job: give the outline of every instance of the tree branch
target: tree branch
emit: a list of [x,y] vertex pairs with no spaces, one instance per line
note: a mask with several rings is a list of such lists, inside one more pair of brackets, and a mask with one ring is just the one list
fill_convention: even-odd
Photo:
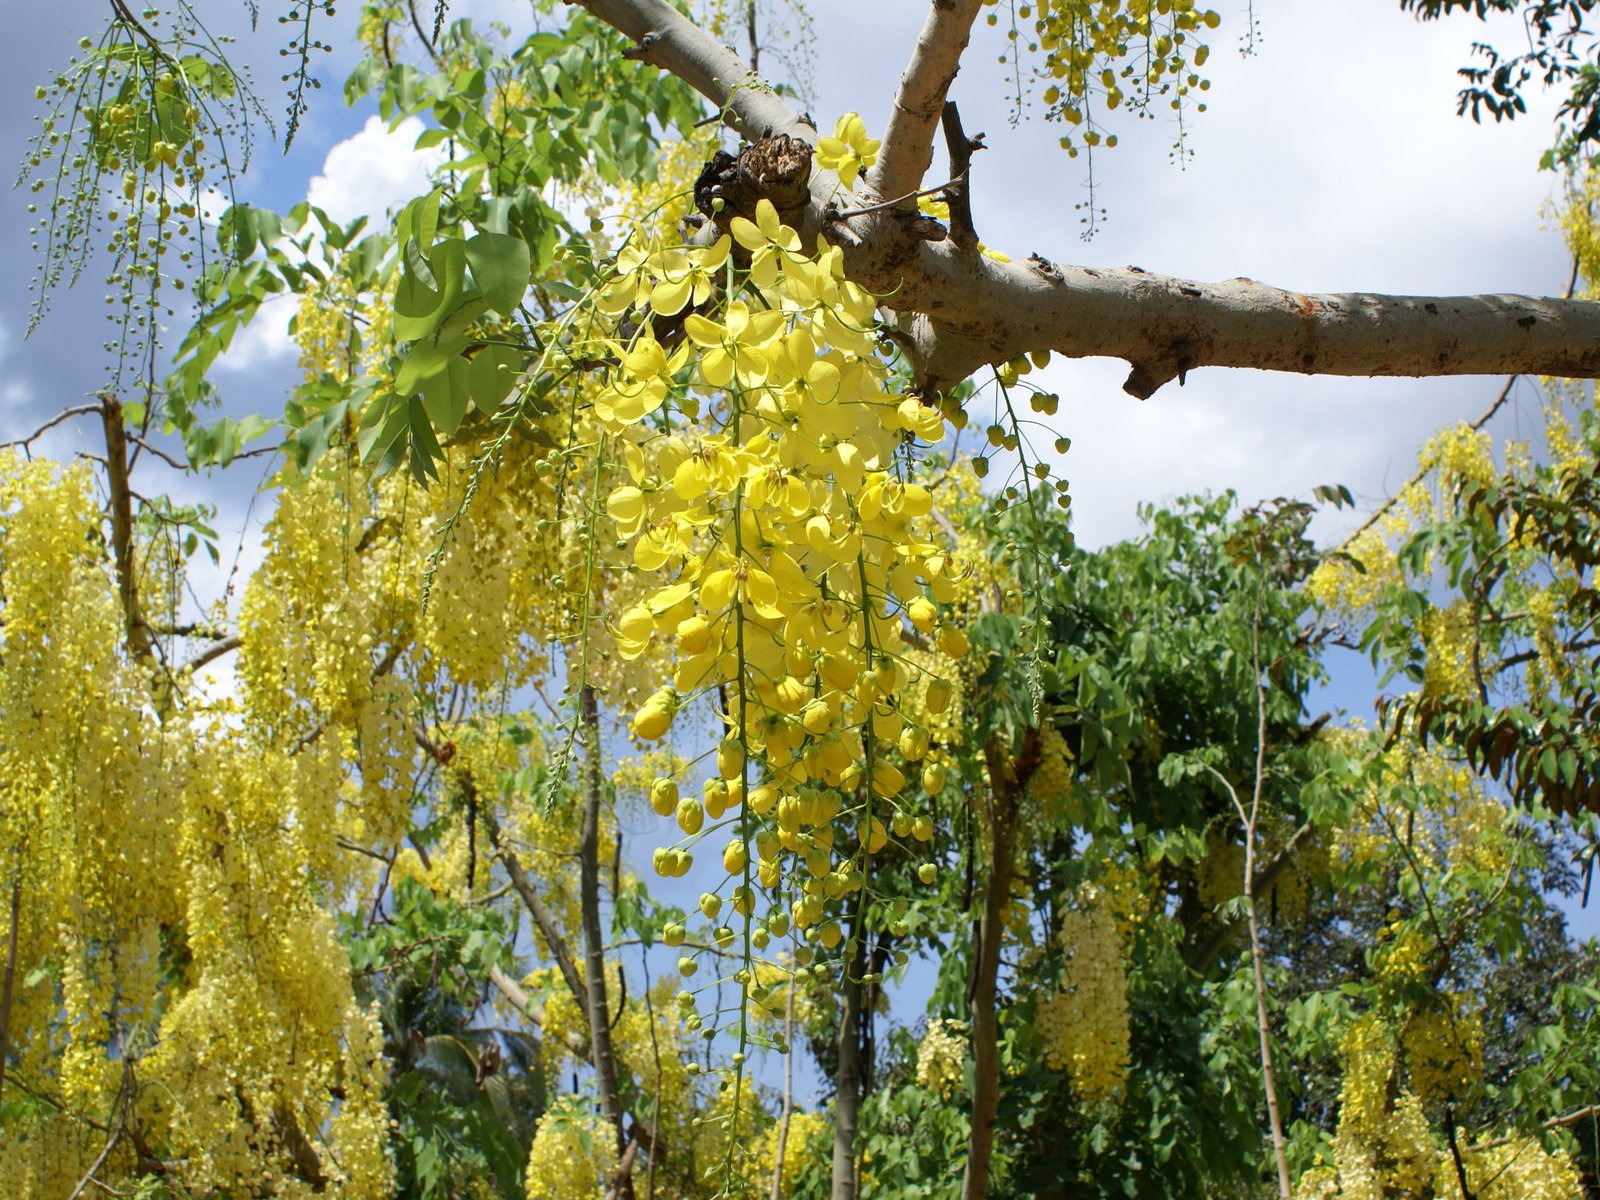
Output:
[[588,1015],[584,1004],[585,988],[574,959],[555,919],[527,874],[514,850],[505,842],[498,822],[491,812],[479,810],[489,832],[492,845],[506,867],[513,886],[528,909],[543,936],[574,999]]
[[913,359],[926,381],[939,388],[951,387],[983,365],[1003,362],[1030,350],[1048,349],[1069,357],[1121,357],[1134,368],[1123,388],[1141,400],[1196,367],[1221,366],[1344,376],[1426,376],[1480,374],[1539,374],[1578,378],[1600,377],[1600,303],[1503,295],[1435,298],[1365,294],[1320,295],[1285,291],[1244,278],[1208,285],[1151,274],[1141,269],[1100,270],[1052,264],[1036,257],[1024,264],[962,259],[946,243],[919,243],[913,262],[895,273],[870,233],[844,253],[847,273],[874,292],[898,290],[896,309],[921,315],[901,327],[913,337]]
[[[521,1015],[543,1031],[544,1025],[544,1015],[521,984],[507,974],[496,964],[489,969],[488,980],[512,1005]],[[563,1033],[562,1041],[566,1048],[576,1056],[587,1060],[590,1055],[590,1043],[575,1030],[569,1029]]]
[[182,671],[193,672],[242,646],[242,637],[236,634],[220,638],[208,645],[182,664]]
[[974,152],[984,148],[982,133],[969,138],[963,128],[955,102],[946,102],[943,107],[942,126],[950,162],[951,181],[943,190],[949,214],[951,235],[957,247],[967,252],[976,251],[979,243],[971,210],[969,184],[970,161]]
[[141,613],[132,541],[132,495],[129,477],[127,441],[121,401],[109,393],[102,397],[100,408],[107,452],[106,467],[112,526],[112,548],[129,652],[137,659],[148,659],[153,654],[153,641],[150,630]]
[[721,45],[663,0],[574,0],[599,19],[638,43],[627,56],[671,73],[708,99],[734,128],[752,141],[771,133],[786,133],[814,143],[816,131],[759,79],[734,51]]
[[925,22],[894,99],[876,163],[866,178],[868,188],[882,198],[916,191],[932,161],[934,133],[940,123],[943,106],[969,40],[971,28],[981,8],[983,0],[932,0]]

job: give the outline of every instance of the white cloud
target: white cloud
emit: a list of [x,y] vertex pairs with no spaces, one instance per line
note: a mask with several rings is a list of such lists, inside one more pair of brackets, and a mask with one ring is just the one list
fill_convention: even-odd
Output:
[[311,179],[306,198],[343,224],[359,216],[379,217],[429,188],[431,171],[445,159],[439,150],[416,151],[413,146],[424,127],[420,119],[407,116],[392,132],[385,121],[372,115],[359,132],[329,148],[321,173]]
[[236,373],[255,371],[268,366],[285,362],[297,349],[287,325],[295,313],[293,300],[267,300],[256,317],[236,335],[228,350],[219,357],[216,365],[219,370]]
[[6,380],[0,387],[0,411],[16,412],[28,407],[34,399],[33,390],[25,379],[19,377]]

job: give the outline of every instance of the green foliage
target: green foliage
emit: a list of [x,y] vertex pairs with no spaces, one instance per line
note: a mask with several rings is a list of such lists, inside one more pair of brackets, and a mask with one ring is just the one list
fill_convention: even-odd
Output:
[[410,1200],[447,1200],[475,1179],[490,1178],[497,1197],[523,1198],[523,1173],[533,1132],[545,1104],[538,1043],[527,1034],[478,1026],[477,1015],[491,967],[515,968],[505,916],[495,907],[468,908],[443,898],[408,877],[393,887],[388,911],[367,923],[357,913],[344,916],[344,939],[355,973],[379,1008],[391,1073],[389,1105],[394,1125],[390,1144],[398,1171],[398,1194]]

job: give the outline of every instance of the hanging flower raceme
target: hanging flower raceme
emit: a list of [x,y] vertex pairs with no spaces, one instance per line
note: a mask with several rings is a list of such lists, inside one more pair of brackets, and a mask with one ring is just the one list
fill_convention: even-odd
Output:
[[[629,248],[599,302],[616,331],[588,349],[611,363],[594,408],[614,475],[603,505],[627,557],[658,580],[609,623],[618,656],[631,661],[665,654],[664,678],[633,715],[629,732],[645,743],[668,737],[680,712],[709,694],[726,731],[713,774],[694,796],[685,780],[663,779],[651,789],[652,804],[675,819],[682,840],[655,855],[661,874],[682,874],[697,843],[714,836],[728,884],[708,907],[746,921],[746,967],[735,975],[750,1002],[761,1001],[751,953],[789,931],[828,950],[841,943],[841,927],[830,906],[865,886],[871,857],[926,818],[890,755],[928,753],[929,731],[908,722],[899,705],[910,686],[948,674],[967,643],[940,626],[959,569],[941,535],[931,529],[932,496],[910,473],[915,444],[943,438],[943,418],[915,398],[887,391],[888,366],[879,351],[874,298],[845,278],[840,252],[822,243],[812,253],[764,200],[749,219],[734,217],[727,236],[708,247]],[[840,131],[857,167],[876,151],[857,120]],[[736,933],[722,924],[715,940],[729,946]]]

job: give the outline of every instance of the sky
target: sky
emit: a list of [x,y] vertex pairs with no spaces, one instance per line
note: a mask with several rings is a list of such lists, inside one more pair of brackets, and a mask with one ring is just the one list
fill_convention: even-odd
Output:
[[[1168,160],[1173,130],[1163,119],[1124,123],[1120,147],[1096,156],[1097,201],[1108,213],[1093,241],[1081,241],[1075,204],[1086,197],[1085,167],[1056,148],[1057,130],[1034,121],[1013,122],[998,32],[981,27],[952,92],[969,131],[985,131],[988,149],[974,160],[971,188],[977,230],[990,247],[1089,266],[1128,266],[1209,281],[1244,276],[1300,291],[1560,294],[1567,285],[1570,260],[1545,215],[1559,181],[1536,168],[1550,137],[1555,99],[1533,96],[1529,115],[1515,123],[1478,125],[1455,115],[1456,73],[1475,38],[1516,45],[1517,28],[1458,20],[1418,25],[1391,0],[1256,0],[1255,54],[1239,54],[1246,0],[1213,0],[1225,21],[1211,39],[1209,111],[1189,118],[1191,157],[1181,171]],[[1062,394],[1062,406],[1040,448],[1060,433],[1073,441],[1058,470],[1071,481],[1077,535],[1094,546],[1137,533],[1136,506],[1202,490],[1235,489],[1247,503],[1340,482],[1371,506],[1407,477],[1418,445],[1442,423],[1476,417],[1501,389],[1502,379],[1375,380],[1314,378],[1208,368],[1140,403],[1120,391],[1127,367],[1118,361],[1056,362],[1035,378]],[[319,70],[325,81],[290,153],[261,146],[242,188],[251,201],[281,208],[308,197],[342,218],[375,215],[423,190],[427,165],[410,151],[416,125],[389,132],[368,107],[347,111],[340,101],[350,39],[336,32]],[[31,338],[24,338],[33,268],[24,191],[0,192],[0,441],[19,435],[98,388],[103,377],[101,293],[91,273]],[[824,133],[844,111],[860,111],[871,134],[882,132],[895,83],[927,6],[917,0],[811,0],[815,87],[807,103]],[[69,54],[98,5],[15,5],[0,43],[0,157],[20,158],[37,108],[32,89]],[[282,313],[236,346],[219,378],[230,410],[280,412],[295,361]],[[258,559],[259,525],[271,501],[249,505],[262,473],[253,467],[216,480],[169,477],[149,485],[187,499],[221,498],[224,539],[242,544],[242,571]],[[263,30],[251,36],[241,4],[213,1],[202,7],[235,34],[270,110],[282,112],[275,3],[263,3]],[[1536,390],[1523,383],[1492,430],[1508,437],[1538,429]],[[526,5],[507,0],[457,0],[453,14],[526,21]],[[1352,664],[1327,701],[1364,714],[1368,677]],[[92,426],[54,430],[39,445],[55,455],[93,448]],[[1322,520],[1315,531],[1331,540],[1356,517]],[[357,5],[341,6],[336,30],[350,30]]]

